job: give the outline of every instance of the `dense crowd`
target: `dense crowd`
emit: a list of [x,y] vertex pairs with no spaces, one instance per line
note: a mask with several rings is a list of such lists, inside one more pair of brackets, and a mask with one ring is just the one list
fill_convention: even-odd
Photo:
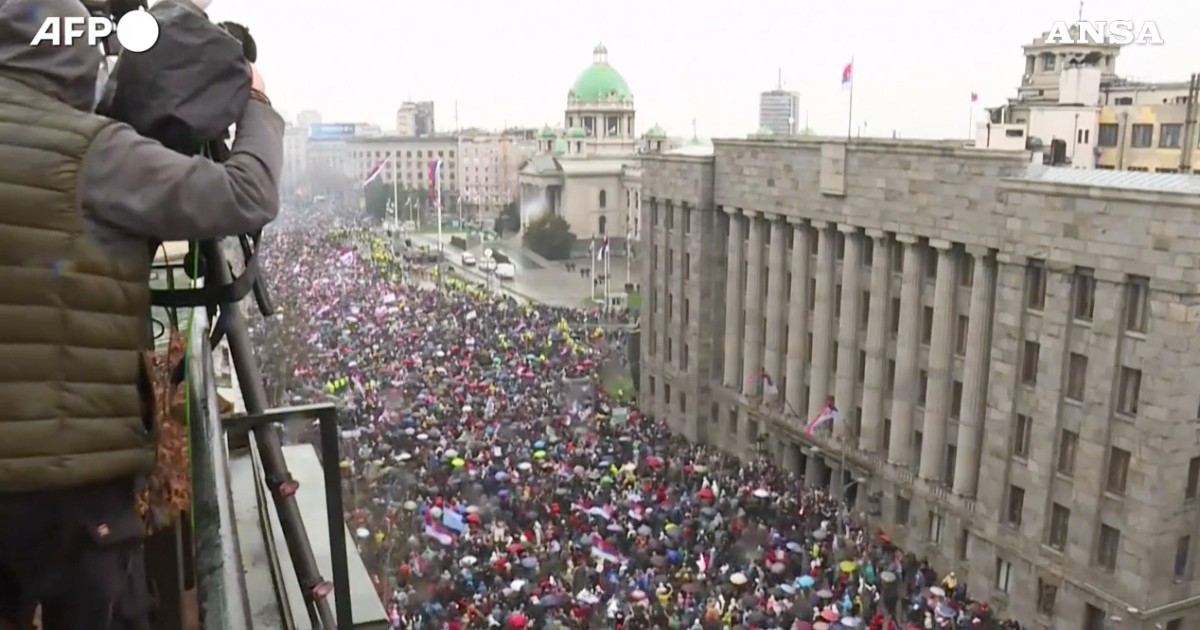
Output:
[[275,389],[298,400],[331,397],[342,407],[348,523],[396,628],[649,628],[870,629],[1018,627],[995,619],[985,604],[973,602],[955,575],[939,576],[925,563],[893,546],[888,536],[831,497],[765,461],[741,462],[672,434],[661,418],[646,417],[614,391],[620,381],[619,335],[604,332],[595,312],[533,305],[491,293],[461,277],[398,264],[383,233],[344,221],[331,229],[327,220],[274,230],[265,246],[266,270],[281,312],[259,330],[264,356],[288,369],[270,373]]

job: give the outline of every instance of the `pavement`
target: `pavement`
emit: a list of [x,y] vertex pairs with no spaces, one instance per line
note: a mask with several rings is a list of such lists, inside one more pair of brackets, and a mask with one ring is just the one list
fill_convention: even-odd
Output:
[[[516,298],[551,305],[577,308],[586,305],[591,293],[591,281],[577,272],[568,272],[563,264],[550,262],[544,264],[526,252],[516,248],[504,241],[471,248],[470,252],[480,257],[485,246],[509,256],[516,270],[515,278],[510,281],[500,281],[494,277],[489,280],[502,292]],[[466,266],[461,264],[461,251],[449,246],[449,237],[445,235],[443,249],[448,263],[464,277],[483,283],[489,283],[488,274],[479,270],[477,266]],[[614,260],[610,262],[611,283],[610,290],[613,294],[621,294],[626,281],[624,260]],[[437,248],[436,234],[410,234],[406,236],[416,244]],[[588,263],[576,261],[581,266]]]

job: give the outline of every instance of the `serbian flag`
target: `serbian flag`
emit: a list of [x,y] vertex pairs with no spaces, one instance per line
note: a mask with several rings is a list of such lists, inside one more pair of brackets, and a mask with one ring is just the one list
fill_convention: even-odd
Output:
[[596,260],[601,261],[608,257],[610,248],[609,238],[605,236],[602,243],[597,251],[597,255]]
[[842,74],[841,84],[844,88],[852,86],[853,76],[853,59],[851,62],[845,65]]
[[712,567],[713,558],[713,554],[711,551],[707,554],[702,554],[696,562],[697,567],[700,574],[707,574]]
[[622,558],[620,552],[614,547],[599,536],[597,535],[593,537],[592,552],[593,557],[616,564],[621,562]]
[[427,513],[424,529],[424,534],[444,546],[448,546],[452,544],[455,538],[451,532],[443,525],[434,520],[431,515]]
[[778,390],[770,374],[765,369],[759,374],[760,389],[760,393],[764,393],[768,395],[775,395],[778,391]]
[[830,397],[823,406],[810,421],[805,428],[805,434],[811,438],[817,429],[826,423],[835,420],[839,416],[839,411],[834,403],[834,399]]
[[362,183],[362,187],[365,187],[372,182],[380,177],[389,158],[385,158],[373,167],[368,173]]
[[976,103],[978,101],[979,97],[978,93],[974,92],[970,92],[970,100],[972,103]]

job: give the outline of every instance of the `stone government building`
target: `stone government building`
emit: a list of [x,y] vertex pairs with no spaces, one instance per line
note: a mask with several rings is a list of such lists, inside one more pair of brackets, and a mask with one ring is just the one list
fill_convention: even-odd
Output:
[[[971,593],[1031,627],[1195,629],[1200,623],[1200,586],[1195,569],[1200,463],[1196,416],[1200,415],[1200,176],[1069,170],[1030,164],[1028,153],[970,150],[959,143],[812,139],[717,140],[713,156],[647,155],[642,159],[642,405],[694,439],[712,442],[740,455],[772,459],[868,509],[899,544],[966,578]],[[808,439],[803,425],[833,395],[843,417]]]

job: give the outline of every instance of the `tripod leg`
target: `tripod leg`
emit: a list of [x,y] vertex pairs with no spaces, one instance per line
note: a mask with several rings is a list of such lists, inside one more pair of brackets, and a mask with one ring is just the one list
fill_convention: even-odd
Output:
[[[295,484],[287,468],[279,435],[274,426],[255,428],[254,434],[289,553],[301,582],[300,586],[313,621],[326,629],[338,628],[331,607],[325,596],[331,589],[321,576],[294,494]],[[247,411],[250,415],[265,413],[268,403],[260,369],[254,357],[245,317],[236,304],[221,304],[219,324],[225,327],[225,336],[229,344],[233,366],[237,374]],[[232,281],[232,274],[219,240],[204,241],[201,246],[206,261],[208,276],[205,281],[212,286],[226,286]],[[341,510],[343,506],[326,506],[331,510]]]

